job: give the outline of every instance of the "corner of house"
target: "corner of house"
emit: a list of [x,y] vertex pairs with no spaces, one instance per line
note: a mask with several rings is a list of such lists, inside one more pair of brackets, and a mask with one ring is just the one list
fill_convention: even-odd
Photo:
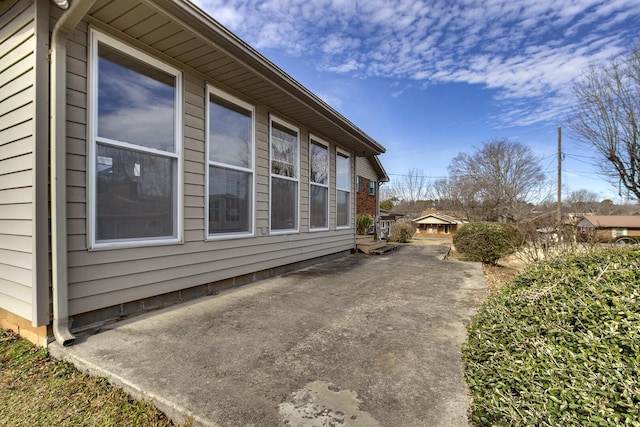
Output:
[[0,328],[14,331],[22,337],[36,345],[42,347],[47,347],[48,341],[50,334],[49,327],[46,325],[34,327],[31,322],[19,316],[0,308]]

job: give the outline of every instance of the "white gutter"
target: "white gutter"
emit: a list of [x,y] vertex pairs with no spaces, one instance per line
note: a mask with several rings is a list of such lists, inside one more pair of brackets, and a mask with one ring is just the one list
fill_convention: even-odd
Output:
[[69,5],[68,1],[66,0],[54,0],[54,1],[58,7],[65,10],[68,9]]
[[67,264],[66,195],[66,41],[69,34],[78,24],[94,4],[95,0],[75,0],[70,7],[67,1],[55,1],[58,7],[66,10],[55,25],[52,31],[49,55],[50,59],[50,142],[51,168],[50,172],[51,200],[52,287],[53,299],[53,330],[55,339],[64,346],[72,345],[75,340],[69,329]]

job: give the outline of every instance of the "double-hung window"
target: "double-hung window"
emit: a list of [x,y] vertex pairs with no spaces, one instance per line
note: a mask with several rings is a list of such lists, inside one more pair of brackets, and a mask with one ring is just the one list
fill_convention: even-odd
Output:
[[310,230],[324,230],[328,229],[329,208],[329,152],[328,145],[311,136],[309,145],[310,167]]
[[212,238],[218,237],[253,236],[254,151],[254,107],[209,86],[207,134],[208,150],[208,236]]
[[377,183],[376,181],[372,180],[371,179],[368,183],[368,195],[374,196],[376,195]]
[[90,226],[91,244],[95,247],[121,245],[153,244],[160,241],[175,242],[180,240],[181,220],[181,182],[181,74],[178,70],[103,34],[91,31],[91,83],[89,96],[91,100],[90,183]]
[[348,154],[338,150],[336,154],[336,182],[337,228],[349,228],[351,214],[350,210],[351,202],[351,168],[350,157]]
[[270,146],[271,206],[270,226],[272,232],[298,232],[299,202],[299,130],[292,126],[276,118],[272,118],[270,124]]

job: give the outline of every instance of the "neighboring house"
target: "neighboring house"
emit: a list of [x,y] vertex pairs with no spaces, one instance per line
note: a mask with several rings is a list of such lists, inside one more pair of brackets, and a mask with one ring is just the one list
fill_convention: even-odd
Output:
[[422,237],[452,237],[455,232],[465,224],[465,221],[460,220],[452,216],[440,213],[433,212],[412,220],[416,226],[416,231],[415,236]]
[[612,241],[622,237],[640,237],[640,215],[585,215],[576,225],[578,234],[578,238],[584,241],[595,237],[598,241]]
[[377,228],[378,238],[381,239],[388,239],[391,231],[391,228],[399,218],[406,216],[403,214],[395,213],[391,211],[381,209]]
[[377,156],[371,156],[367,157],[356,157],[356,217],[360,215],[368,215],[374,218],[375,222],[373,227],[377,228],[380,213],[379,186],[384,183],[389,181],[388,176]]
[[376,180],[385,175],[376,157],[385,149],[291,77],[191,3],[183,0],[70,0],[68,10],[64,0],[6,0],[0,3],[0,202],[0,326],[13,328],[44,346],[52,333],[64,346],[74,342],[74,330],[267,277],[316,260],[347,254],[355,248],[356,158],[370,159]]

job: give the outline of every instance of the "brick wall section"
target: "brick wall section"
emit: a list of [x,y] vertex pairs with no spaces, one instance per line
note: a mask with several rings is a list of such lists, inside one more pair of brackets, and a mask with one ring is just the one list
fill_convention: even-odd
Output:
[[376,199],[376,195],[369,195],[368,190],[369,180],[361,176],[362,184],[362,190],[356,192],[356,216],[367,214],[373,216],[375,219],[377,212]]

